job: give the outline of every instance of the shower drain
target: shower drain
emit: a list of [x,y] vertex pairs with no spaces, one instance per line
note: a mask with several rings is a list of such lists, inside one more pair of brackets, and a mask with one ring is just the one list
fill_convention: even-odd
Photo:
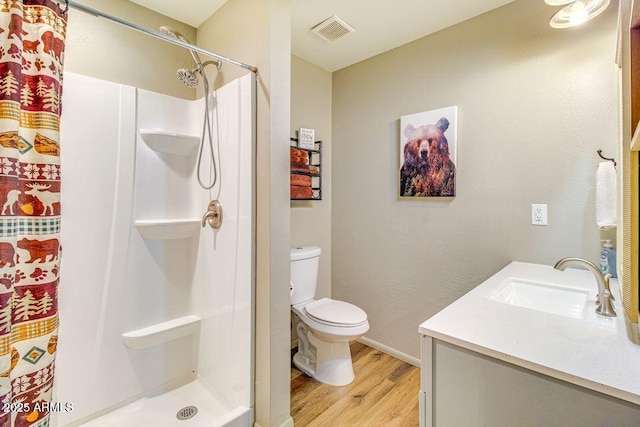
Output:
[[186,420],[190,419],[196,415],[199,409],[195,406],[188,406],[181,409],[177,412],[176,416],[178,420]]

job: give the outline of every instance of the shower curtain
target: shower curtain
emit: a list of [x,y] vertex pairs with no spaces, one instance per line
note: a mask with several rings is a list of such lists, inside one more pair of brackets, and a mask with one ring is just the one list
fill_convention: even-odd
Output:
[[55,1],[48,0],[0,0],[0,282],[0,426],[49,426],[49,412],[72,409],[63,402],[58,406],[51,401],[58,330],[57,291],[60,262],[59,228],[60,216],[59,118],[61,109],[62,81],[62,65],[66,27],[66,15]]

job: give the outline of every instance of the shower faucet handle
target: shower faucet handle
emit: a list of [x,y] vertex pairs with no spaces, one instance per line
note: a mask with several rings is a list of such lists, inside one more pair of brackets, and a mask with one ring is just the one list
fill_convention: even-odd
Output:
[[207,210],[204,215],[202,219],[202,228],[208,223],[211,228],[215,229],[219,229],[222,223],[223,219],[223,212],[221,204],[218,200],[212,200],[209,204]]

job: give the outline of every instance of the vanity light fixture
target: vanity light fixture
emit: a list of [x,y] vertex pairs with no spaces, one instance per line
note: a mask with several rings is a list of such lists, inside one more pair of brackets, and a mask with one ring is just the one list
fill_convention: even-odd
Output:
[[[566,6],[560,10],[551,18],[550,23],[551,27],[560,29],[567,28],[579,25],[597,16],[605,10],[610,5],[610,0],[577,0]],[[544,0],[548,4],[554,4],[558,5],[567,3],[566,1],[560,0]]]

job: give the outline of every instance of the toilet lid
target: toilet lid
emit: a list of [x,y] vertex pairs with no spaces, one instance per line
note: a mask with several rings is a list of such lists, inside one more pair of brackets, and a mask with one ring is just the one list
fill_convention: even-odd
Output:
[[367,319],[367,315],[363,310],[356,306],[347,302],[334,300],[327,298],[323,298],[305,305],[306,314],[315,319],[324,322],[341,325],[358,325],[364,323]]

